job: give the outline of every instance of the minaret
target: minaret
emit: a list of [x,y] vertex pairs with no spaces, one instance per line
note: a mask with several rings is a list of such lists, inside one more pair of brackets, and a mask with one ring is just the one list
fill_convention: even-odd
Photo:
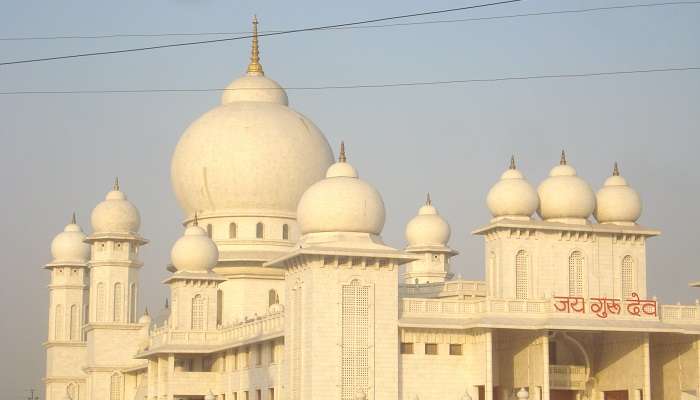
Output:
[[[84,242],[85,235],[77,224],[74,212],[70,223],[53,240],[51,244],[52,261],[44,267],[52,273],[49,288],[49,324],[48,339],[45,344],[47,361],[46,381],[46,394],[49,399],[55,394],[71,393],[74,398],[85,391],[85,374],[81,369],[86,357],[86,348],[83,327],[86,321],[88,289],[88,273],[87,268],[91,248]],[[64,362],[71,359],[72,363]]]
[[405,251],[416,255],[417,259],[407,264],[403,277],[404,284],[418,284],[443,282],[451,277],[449,259],[459,253],[447,246],[451,232],[450,226],[444,218],[438,214],[437,210],[433,205],[429,192],[425,204],[419,209],[418,215],[409,222],[406,228],[405,234],[408,244]]
[[[84,241],[91,245],[91,257],[89,262],[90,276],[89,321],[86,330],[88,351],[87,364],[84,369],[88,374],[88,385],[90,389],[87,398],[98,399],[106,390],[129,395],[121,370],[136,365],[141,361],[132,358],[143,341],[144,325],[137,323],[138,277],[142,263],[138,258],[139,247],[148,242],[139,235],[140,217],[139,212],[120,189],[118,180],[115,180],[113,188],[107,195],[105,199],[94,208],[91,217],[93,232]],[[114,346],[118,343],[119,351],[115,353]]]

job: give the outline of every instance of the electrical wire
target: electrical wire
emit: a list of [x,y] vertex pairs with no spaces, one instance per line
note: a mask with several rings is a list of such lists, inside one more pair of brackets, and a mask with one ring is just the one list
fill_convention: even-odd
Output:
[[[610,11],[627,9],[657,7],[689,5],[699,5],[700,1],[679,1],[675,2],[651,3],[634,4],[578,9],[545,11],[537,12],[479,17],[456,19],[423,21],[373,25],[361,25],[327,28],[321,30],[375,29],[422,25],[443,24],[480,21],[554,15]],[[146,34],[142,33],[122,33],[95,35],[67,35],[45,36],[0,37],[0,41],[24,41],[47,40],[82,39],[140,38],[165,37],[219,36],[224,35],[243,35],[253,33],[249,31],[241,31],[237,32],[207,32],[179,33],[175,32]],[[259,32],[262,34],[284,32],[284,30],[267,30]]]
[[[73,54],[58,56],[19,60],[0,62],[0,66],[33,63],[86,57],[137,52],[169,48],[217,43],[251,38],[252,35],[239,36],[198,41],[167,44],[125,49]],[[503,0],[501,1],[474,5],[448,9],[428,11],[416,13],[379,18],[337,24],[295,29],[277,32],[269,32],[257,36],[276,36],[286,34],[305,32],[372,23],[377,22],[409,18],[421,16],[441,14],[493,6],[519,2],[523,0]]]
[[[683,67],[671,67],[643,69],[608,71],[581,73],[531,75],[476,79],[445,80],[439,81],[423,81],[365,84],[341,85],[307,86],[293,86],[282,88],[288,91],[313,91],[334,90],[387,88],[450,85],[497,82],[554,79],[562,79],[583,78],[654,73],[661,73],[691,71],[700,71],[700,66],[685,66]],[[237,89],[215,88],[188,88],[183,89],[125,89],[103,90],[56,90],[8,91],[0,92],[0,96],[17,95],[61,95],[84,94],[131,94],[154,93],[180,93],[217,92],[229,90],[279,90],[268,88],[253,88]]]

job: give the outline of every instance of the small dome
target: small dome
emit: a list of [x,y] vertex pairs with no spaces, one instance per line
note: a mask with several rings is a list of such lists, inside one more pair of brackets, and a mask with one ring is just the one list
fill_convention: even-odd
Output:
[[212,268],[217,262],[219,255],[217,247],[213,240],[208,236],[206,231],[197,225],[196,216],[194,224],[186,229],[184,235],[176,241],[171,250],[171,261],[173,265],[178,271],[199,272],[206,272]]
[[439,215],[436,209],[432,204],[429,194],[426,203],[419,210],[418,215],[409,221],[405,230],[405,234],[409,247],[424,246],[445,246],[449,240],[451,234],[451,230],[449,225],[443,217]]
[[150,325],[152,321],[147,309],[146,309],[143,315],[139,318],[138,323],[141,324],[146,325]]
[[280,85],[275,81],[261,74],[257,74],[248,73],[248,74],[235,80],[227,86],[222,95],[221,104],[227,104],[237,102],[268,102],[288,106],[288,98],[286,93]]
[[502,219],[530,219],[530,217],[537,209],[540,201],[537,193],[530,183],[526,180],[523,174],[516,168],[514,159],[512,156],[510,167],[502,174],[500,179],[490,190],[487,196],[487,205],[491,213],[495,220]]
[[571,166],[567,164],[564,151],[559,165],[551,170],[548,178],[539,185],[538,190],[540,204],[537,213],[545,220],[554,222],[573,223],[585,223],[588,217],[593,213],[596,202],[595,194],[588,183],[576,175],[576,170]]
[[610,223],[624,225],[634,225],[640,216],[642,209],[642,205],[640,197],[636,190],[629,186],[624,178],[619,175],[619,170],[616,162],[615,164],[612,176],[606,179],[604,185],[598,192],[596,198],[596,208],[594,213],[597,221],[600,223]]
[[356,170],[345,161],[344,149],[341,148],[339,162],[332,165],[327,171],[326,178],[316,183],[306,190],[302,196],[297,209],[297,217],[302,234],[321,232],[358,232],[379,235],[384,225],[385,219],[385,207],[380,194],[374,187],[359,178]]
[[61,262],[82,264],[87,263],[90,257],[90,246],[84,242],[86,237],[79,225],[75,224],[75,215],[73,215],[73,219],[70,224],[66,225],[64,231],[55,236],[51,244],[51,252],[53,259],[53,263],[57,263]]
[[91,217],[92,228],[95,233],[137,233],[140,227],[140,215],[138,210],[132,203],[128,201],[126,195],[119,190],[119,184],[117,180],[112,191],[107,194],[105,200],[98,204],[92,212]]

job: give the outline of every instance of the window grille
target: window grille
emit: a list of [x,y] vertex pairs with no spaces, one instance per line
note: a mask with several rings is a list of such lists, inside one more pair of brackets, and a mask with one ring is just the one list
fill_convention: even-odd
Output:
[[359,281],[354,280],[348,285],[342,285],[342,347],[341,370],[341,400],[352,400],[358,390],[366,390],[369,386],[369,355],[370,325],[369,302],[369,286],[360,285]]
[[401,354],[412,354],[414,353],[413,344],[414,343],[406,342],[402,342],[400,346],[400,350]]
[[528,258],[527,253],[523,250],[521,250],[516,253],[515,265],[516,285],[516,299],[527,299],[528,297],[529,286],[528,279]]
[[63,325],[64,321],[63,306],[60,304],[56,306],[55,313],[55,325],[54,340],[63,340]]
[[259,222],[256,226],[256,238],[261,239],[264,237],[264,226],[263,224]]
[[438,347],[437,343],[425,343],[425,354],[428,355],[437,355],[438,353]]
[[622,263],[621,269],[622,275],[622,296],[623,300],[629,299],[636,290],[634,283],[634,269],[633,260],[631,256],[628,255],[623,258]]
[[194,297],[192,301],[191,322],[191,330],[204,330],[204,300],[202,296],[198,294]]
[[110,400],[121,400],[121,385],[122,387],[121,377],[118,373],[114,373],[111,377],[110,384]]
[[105,317],[106,299],[104,284],[100,282],[97,286],[96,303],[97,301],[96,318],[98,322],[103,321]]
[[286,224],[284,224],[282,228],[282,239],[284,240],[288,240],[289,238],[289,226]]
[[122,287],[122,283],[115,283],[114,287],[113,302],[113,322],[122,322],[123,298]]
[[452,355],[462,355],[462,344],[450,344],[449,347],[449,354]]
[[572,252],[569,257],[568,276],[569,274],[569,296],[576,297],[580,297],[584,295],[584,259],[582,253],[578,250]]

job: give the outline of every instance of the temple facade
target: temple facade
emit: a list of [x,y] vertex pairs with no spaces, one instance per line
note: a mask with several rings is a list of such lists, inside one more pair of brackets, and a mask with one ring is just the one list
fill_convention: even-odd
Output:
[[342,146],[336,157],[321,130],[308,118],[290,107],[285,89],[264,74],[259,55],[256,20],[250,64],[245,75],[233,81],[222,94],[221,104],[195,120],[186,130],[173,153],[171,168],[172,187],[185,216],[183,236],[173,245],[168,269],[169,304],[158,313],[138,315],[141,267],[138,250],[149,242],[139,234],[141,216],[117,183],[91,213],[91,231],[85,234],[74,218],[51,243],[49,319],[45,384],[47,400],[326,400],[513,400],[688,400],[700,397],[700,305],[665,305],[647,294],[646,242],[661,232],[637,224],[642,212],[641,198],[615,167],[596,194],[564,155],[535,189],[512,162],[485,197],[492,219],[472,232],[484,238],[485,281],[464,281],[451,273],[450,227],[429,197],[406,226],[406,248],[396,249],[382,242],[386,210],[379,190],[361,178]]

